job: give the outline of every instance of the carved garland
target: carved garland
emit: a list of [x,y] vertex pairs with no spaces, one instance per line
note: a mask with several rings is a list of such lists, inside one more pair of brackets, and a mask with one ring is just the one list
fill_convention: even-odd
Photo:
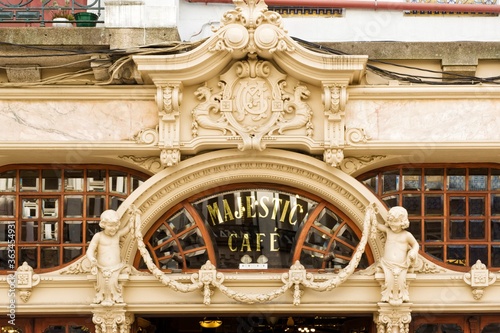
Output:
[[199,289],[203,289],[204,301],[204,305],[210,305],[214,287],[228,297],[241,303],[251,304],[268,302],[281,296],[288,290],[293,287],[293,305],[299,305],[301,297],[303,293],[301,286],[317,291],[329,291],[339,286],[347,280],[354,272],[360,261],[365,249],[367,243],[370,230],[370,217],[366,213],[361,239],[349,264],[338,273],[328,280],[320,282],[316,282],[313,274],[306,271],[303,265],[297,260],[290,268],[289,273],[283,273],[281,277],[282,286],[267,293],[250,293],[238,292],[224,285],[224,277],[223,273],[217,271],[215,266],[208,260],[197,273],[191,274],[191,283],[183,283],[171,278],[164,273],[156,266],[147,249],[142,237],[139,227],[141,223],[140,215],[136,215],[135,226],[135,237],[137,241],[139,251],[148,269],[161,283],[175,291],[185,292],[191,292]]

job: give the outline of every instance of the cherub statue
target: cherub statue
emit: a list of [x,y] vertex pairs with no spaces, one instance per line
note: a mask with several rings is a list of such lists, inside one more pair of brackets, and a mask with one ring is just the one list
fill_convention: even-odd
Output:
[[99,226],[104,230],[94,235],[89,245],[86,255],[91,263],[91,273],[97,276],[96,294],[94,303],[106,306],[111,306],[116,303],[123,303],[122,290],[118,280],[119,275],[125,267],[125,263],[121,261],[120,250],[120,238],[128,234],[134,225],[134,221],[132,220],[120,229],[120,218],[115,210],[107,210],[101,213]]
[[[417,257],[419,249],[418,243],[412,234],[404,229],[409,228],[409,223],[407,211],[404,207],[397,206],[390,208],[386,223],[384,224],[378,223],[372,210],[373,218],[372,217],[373,227],[386,234],[384,253],[381,259],[380,264],[385,276],[385,282],[382,288],[382,302],[388,302],[392,305],[398,305],[409,300],[409,294],[406,279],[408,270],[414,263]],[[372,233],[373,238],[377,233]]]

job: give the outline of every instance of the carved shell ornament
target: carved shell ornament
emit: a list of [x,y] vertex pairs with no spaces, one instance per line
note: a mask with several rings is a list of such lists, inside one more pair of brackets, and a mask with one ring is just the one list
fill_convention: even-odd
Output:
[[284,30],[281,16],[277,13],[272,11],[268,11],[267,6],[263,1],[257,0],[234,0],[236,8],[225,13],[222,18],[220,27],[212,29],[219,34],[219,40],[210,51],[218,51],[225,50],[230,52],[237,51],[241,51],[251,54],[266,52],[272,53],[278,50],[290,52],[294,50],[293,46],[287,45],[283,38],[287,32]]

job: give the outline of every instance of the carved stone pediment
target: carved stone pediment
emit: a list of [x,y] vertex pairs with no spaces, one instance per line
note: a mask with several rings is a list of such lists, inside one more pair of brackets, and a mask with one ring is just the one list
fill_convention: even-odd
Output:
[[[203,150],[231,148],[262,150],[268,147],[305,151],[317,155],[323,155],[326,162],[333,167],[339,166],[344,157],[343,150],[345,146],[351,144],[346,135],[345,112],[348,85],[358,83],[363,76],[368,56],[330,54],[312,51],[302,46],[289,36],[278,13],[268,10],[264,0],[234,0],[235,8],[225,13],[221,19],[220,28],[214,29],[214,35],[194,50],[174,55],[136,55],[133,59],[146,84],[151,83],[158,87],[157,99],[159,124],[154,142],[162,152],[161,163],[165,166],[176,165],[183,155],[191,155]],[[348,129],[348,132],[362,133],[362,129]]]

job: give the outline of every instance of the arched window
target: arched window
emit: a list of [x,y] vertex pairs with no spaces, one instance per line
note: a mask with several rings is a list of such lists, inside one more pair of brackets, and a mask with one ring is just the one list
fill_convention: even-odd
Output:
[[145,174],[118,167],[94,165],[58,166],[51,165],[41,166],[21,165],[0,168],[0,274],[17,269],[25,261],[37,272],[54,270],[66,265],[82,256],[93,235],[100,230],[99,225],[100,214],[106,209],[117,209],[129,194],[148,178]]
[[[179,204],[159,219],[145,236],[144,241],[156,265],[165,271],[175,271],[198,269],[209,259],[219,269],[288,269],[298,259],[307,269],[337,269],[347,266],[361,237],[361,232],[351,220],[335,207],[320,199],[293,189],[265,184],[237,184],[224,188],[218,188],[212,192],[197,195]],[[363,269],[374,261],[368,248],[359,266]],[[141,269],[146,269],[141,257],[138,253],[134,264]]]
[[452,269],[466,271],[478,260],[490,267],[500,268],[500,167],[496,165],[452,165],[403,165],[384,168],[358,177],[367,187],[375,193],[388,208],[399,205],[407,209],[411,223],[409,229],[419,242],[424,255],[442,266]]

